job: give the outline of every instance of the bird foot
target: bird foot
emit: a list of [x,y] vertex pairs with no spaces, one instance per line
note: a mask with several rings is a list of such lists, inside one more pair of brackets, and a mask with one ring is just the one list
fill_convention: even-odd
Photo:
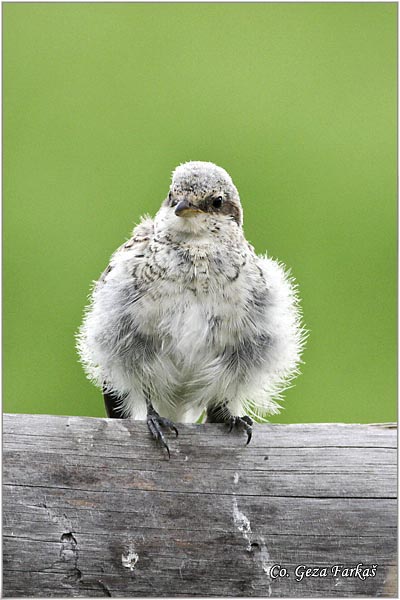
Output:
[[242,429],[246,432],[247,436],[247,440],[246,445],[250,443],[252,436],[252,429],[253,421],[249,416],[245,415],[243,417],[235,416],[231,415],[227,423],[230,427],[229,432],[231,432],[234,427]]
[[177,438],[178,434],[178,431],[174,423],[168,419],[159,415],[154,409],[148,410],[147,419],[147,424],[150,432],[154,439],[160,442],[161,444],[166,450],[168,454],[168,458],[170,458],[170,451],[162,430],[162,428],[166,428],[174,431]]

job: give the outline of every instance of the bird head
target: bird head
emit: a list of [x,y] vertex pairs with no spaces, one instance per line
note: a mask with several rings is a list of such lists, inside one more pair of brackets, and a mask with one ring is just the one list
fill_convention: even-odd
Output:
[[178,166],[173,172],[171,184],[168,195],[163,205],[164,213],[171,225],[175,228],[195,231],[207,228],[211,223],[222,222],[235,222],[240,228],[242,224],[242,209],[238,192],[229,175],[225,170],[210,162],[191,161]]

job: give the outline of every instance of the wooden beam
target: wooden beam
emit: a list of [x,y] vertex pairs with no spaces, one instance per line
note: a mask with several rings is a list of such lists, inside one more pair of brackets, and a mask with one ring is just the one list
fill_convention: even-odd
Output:
[[397,596],[396,429],[393,424],[373,425],[331,424],[255,425],[251,445],[245,446],[245,434],[230,433],[221,425],[179,425],[179,438],[170,437],[171,460],[152,440],[144,422],[57,416],[8,414],[3,419],[3,596],[12,597],[252,596],[256,597]]

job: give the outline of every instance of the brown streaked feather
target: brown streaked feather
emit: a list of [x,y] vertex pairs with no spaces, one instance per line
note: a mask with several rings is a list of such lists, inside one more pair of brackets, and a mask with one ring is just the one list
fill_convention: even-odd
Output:
[[[145,216],[142,221],[133,229],[132,237],[117,249],[112,255],[110,263],[103,272],[96,283],[96,286],[100,286],[105,283],[108,275],[113,270],[113,259],[118,253],[129,251],[136,246],[139,252],[145,249],[154,232],[154,224],[151,218]],[[142,255],[137,255],[141,257]]]

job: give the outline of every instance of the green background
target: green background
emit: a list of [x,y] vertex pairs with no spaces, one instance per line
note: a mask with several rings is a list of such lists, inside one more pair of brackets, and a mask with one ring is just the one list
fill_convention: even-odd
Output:
[[3,4],[3,386],[4,411],[104,416],[101,393],[86,380],[75,353],[74,340],[92,280],[99,276],[114,249],[122,243],[143,212],[155,213],[167,193],[172,169],[186,160],[211,160],[227,169],[239,189],[244,207],[246,235],[259,253],[266,251],[289,265],[299,283],[306,325],[311,330],[301,375],[285,396],[285,409],[273,422],[339,421],[368,423],[396,418],[396,220],[397,5],[393,3],[210,4],[43,4]]

